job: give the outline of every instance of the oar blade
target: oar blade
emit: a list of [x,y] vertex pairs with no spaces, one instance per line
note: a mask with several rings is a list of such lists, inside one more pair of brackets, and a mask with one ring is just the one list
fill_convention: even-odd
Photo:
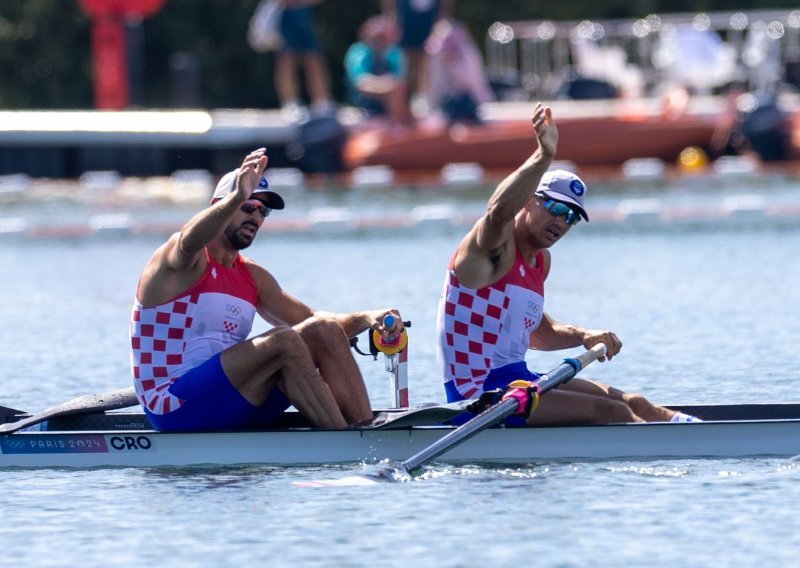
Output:
[[381,482],[368,477],[355,475],[339,479],[319,480],[296,481],[291,484],[296,487],[308,488],[333,487],[345,487],[368,486],[372,486]]
[[124,389],[100,394],[85,395],[71,400],[64,403],[18,421],[0,424],[0,433],[9,434],[31,426],[36,425],[58,416],[118,409],[137,405],[138,401],[133,386]]
[[301,487],[332,487],[355,486],[367,486],[387,482],[394,482],[411,481],[413,478],[410,472],[406,469],[402,463],[386,460],[371,467],[359,475],[353,475],[338,479],[297,481],[293,483],[294,486]]
[[463,413],[473,401],[467,400],[444,404],[433,404],[412,409],[397,411],[382,411],[363,429],[396,429],[419,425],[428,425],[448,421]]
[[0,406],[0,427],[6,424],[15,422],[19,420],[23,417],[29,416],[29,413],[23,411],[8,407]]

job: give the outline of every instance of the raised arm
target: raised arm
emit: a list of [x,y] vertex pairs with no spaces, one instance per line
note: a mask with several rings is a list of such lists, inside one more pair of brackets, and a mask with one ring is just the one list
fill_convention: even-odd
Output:
[[470,287],[476,288],[491,284],[513,259],[514,218],[533,195],[543,174],[548,170],[555,156],[558,142],[558,132],[550,109],[537,102],[532,117],[532,123],[538,147],[526,161],[498,185],[488,202],[486,213],[476,223],[459,246],[456,259],[456,272],[460,280]]
[[489,200],[486,214],[478,225],[474,246],[480,250],[487,251],[495,247],[507,228],[512,225],[517,214],[532,196],[542,176],[550,166],[555,156],[558,139],[558,133],[549,107],[545,107],[538,102],[533,113],[532,122],[537,141],[539,146],[526,161],[499,184]]
[[236,182],[236,190],[197,214],[182,227],[177,242],[167,251],[165,260],[170,267],[176,270],[185,269],[194,263],[204,248],[221,234],[237,210],[248,198],[257,186],[267,164],[268,160],[263,147],[252,152],[246,156],[239,170]]
[[221,234],[237,210],[257,185],[267,163],[264,147],[250,153],[244,160],[237,179],[237,190],[214,203],[191,218],[178,233],[173,234],[153,255],[143,271],[136,296],[143,305],[150,306],[162,303],[173,297],[195,282],[205,268],[204,248]]

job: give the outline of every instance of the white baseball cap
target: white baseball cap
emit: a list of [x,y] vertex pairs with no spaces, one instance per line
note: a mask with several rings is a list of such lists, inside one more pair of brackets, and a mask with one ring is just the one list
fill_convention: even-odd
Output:
[[588,222],[589,218],[584,206],[584,196],[587,190],[585,183],[576,175],[570,172],[563,170],[552,170],[547,172],[543,175],[535,193],[538,195],[544,195],[550,198],[567,204],[576,206],[581,216]]
[[[281,196],[269,188],[268,182],[264,176],[262,176],[257,187],[252,192],[252,197],[263,201],[268,208],[272,209],[285,209],[285,202]],[[239,172],[238,168],[227,173],[221,178],[216,187],[212,197],[212,202],[225,197],[235,190],[236,182],[236,178]]]

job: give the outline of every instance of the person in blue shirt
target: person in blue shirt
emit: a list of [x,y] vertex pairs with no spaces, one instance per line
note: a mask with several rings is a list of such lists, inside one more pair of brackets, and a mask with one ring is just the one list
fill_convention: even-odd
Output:
[[397,43],[398,35],[397,27],[391,19],[381,15],[369,17],[359,29],[359,41],[350,46],[345,56],[344,65],[351,102],[373,116],[386,116],[395,125],[406,125],[412,121],[407,99],[406,72],[405,61],[402,50]]

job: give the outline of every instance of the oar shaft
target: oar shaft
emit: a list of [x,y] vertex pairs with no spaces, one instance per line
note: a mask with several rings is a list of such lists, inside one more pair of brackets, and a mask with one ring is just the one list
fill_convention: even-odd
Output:
[[[519,403],[515,398],[509,398],[491,407],[429,446],[400,464],[400,468],[409,474],[426,463],[430,462],[478,433],[500,422],[517,411]],[[607,353],[605,344],[599,344],[575,358],[567,360],[540,378],[537,383],[542,394],[554,388],[575,376],[583,367]]]
[[490,427],[516,412],[519,404],[515,398],[509,398],[493,406],[440,439],[412,457],[402,462],[401,467],[409,474],[421,466],[433,460],[476,434],[482,430]]

